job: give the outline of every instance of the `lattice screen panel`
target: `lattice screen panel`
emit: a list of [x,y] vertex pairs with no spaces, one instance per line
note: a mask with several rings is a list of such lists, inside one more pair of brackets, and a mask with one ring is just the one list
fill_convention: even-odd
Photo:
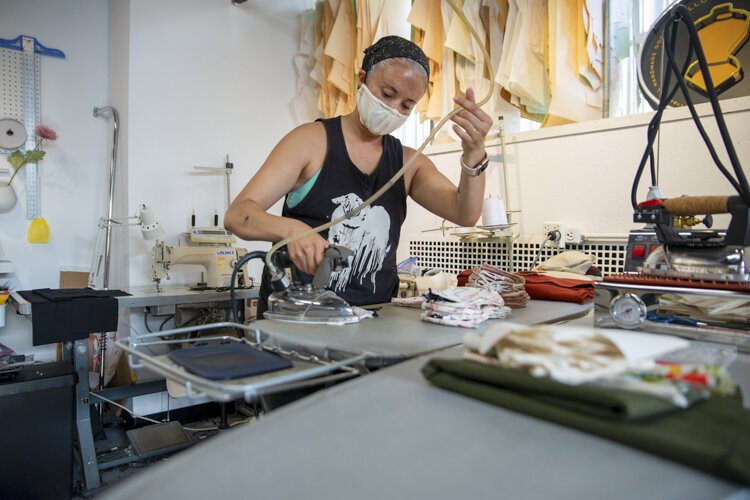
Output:
[[[417,257],[421,268],[439,268],[456,275],[465,269],[486,262],[506,270],[510,268],[509,264],[507,243],[500,241],[464,241],[447,239],[439,240],[411,240],[409,244],[409,255]],[[597,265],[605,275],[623,272],[626,252],[626,242],[597,242],[566,245],[566,250],[577,250],[595,256]],[[540,242],[519,239],[513,242],[511,259],[513,271],[529,270],[539,250]],[[555,248],[543,248],[539,258],[540,262],[562,251]]]

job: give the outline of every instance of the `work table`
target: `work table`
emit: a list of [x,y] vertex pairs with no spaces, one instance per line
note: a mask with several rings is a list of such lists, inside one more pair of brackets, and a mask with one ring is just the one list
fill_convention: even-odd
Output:
[[[420,308],[403,307],[390,303],[377,308],[377,317],[364,319],[357,323],[338,326],[302,324],[267,320],[262,320],[251,324],[286,348],[292,348],[323,355],[323,351],[337,350],[367,354],[367,367],[372,368],[387,366],[420,355],[460,344],[466,331],[483,332],[493,324],[493,320],[486,321],[473,330],[424,322],[419,320]],[[507,321],[528,325],[558,322],[583,316],[592,309],[592,303],[581,304],[547,301],[530,301],[527,307],[513,310],[511,316]]]
[[[158,291],[154,285],[133,286],[123,290],[130,295],[116,297],[120,308],[152,307],[168,305],[230,301],[230,291],[210,289],[204,290],[194,290],[186,285],[164,285]],[[22,315],[32,315],[32,310],[31,304],[16,291],[12,291],[8,302]],[[241,288],[236,290],[237,299],[257,298],[259,293],[259,287],[252,288]]]
[[[374,499],[387,498],[626,498],[723,498],[750,492],[742,486],[601,438],[533,418],[434,387],[421,376],[421,367],[433,356],[459,358],[463,348],[453,347],[419,357],[316,393],[262,417],[260,421],[237,428],[155,466],[107,492],[109,498],[158,497],[200,498],[217,494],[243,497],[254,491],[265,498],[321,497]],[[741,354],[739,375],[750,379],[750,357]],[[439,336],[440,324],[430,326]],[[576,321],[584,325],[590,318]],[[326,334],[318,331],[312,338]]]

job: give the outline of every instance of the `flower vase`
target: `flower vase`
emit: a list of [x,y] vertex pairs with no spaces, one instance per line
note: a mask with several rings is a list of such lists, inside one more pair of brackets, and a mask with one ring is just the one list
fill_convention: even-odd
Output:
[[17,199],[16,195],[12,186],[5,183],[0,183],[0,213],[6,213],[12,210],[15,205],[16,205]]

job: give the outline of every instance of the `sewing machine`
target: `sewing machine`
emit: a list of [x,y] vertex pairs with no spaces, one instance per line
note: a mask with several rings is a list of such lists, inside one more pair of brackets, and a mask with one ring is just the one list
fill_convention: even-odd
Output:
[[[229,287],[231,280],[234,265],[247,251],[243,248],[239,248],[224,246],[170,246],[161,241],[157,241],[152,252],[152,263],[153,279],[158,289],[163,278],[170,279],[169,272],[175,265],[189,264],[202,266],[205,270],[202,281],[191,286],[200,289]],[[245,277],[241,275],[239,279],[241,287]]]

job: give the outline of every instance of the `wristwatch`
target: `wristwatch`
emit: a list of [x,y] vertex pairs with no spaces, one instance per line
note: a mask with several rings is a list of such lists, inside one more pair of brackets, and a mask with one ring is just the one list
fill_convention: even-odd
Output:
[[488,168],[489,164],[489,157],[485,151],[485,156],[483,160],[478,164],[474,167],[470,167],[465,163],[463,159],[463,155],[462,154],[460,160],[463,172],[470,176],[478,176],[482,173]]

